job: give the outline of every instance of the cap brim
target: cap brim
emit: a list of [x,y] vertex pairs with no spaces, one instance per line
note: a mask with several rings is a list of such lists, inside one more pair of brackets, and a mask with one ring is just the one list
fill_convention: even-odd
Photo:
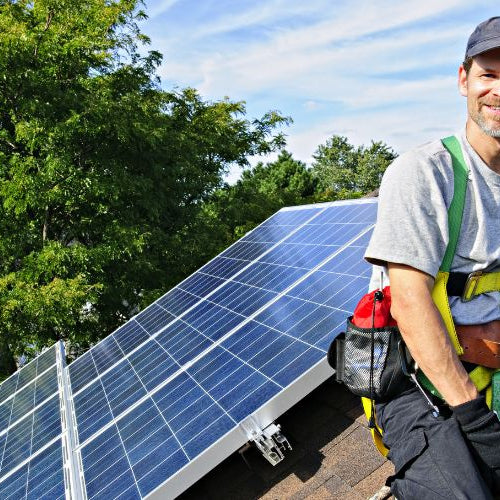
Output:
[[500,36],[494,37],[483,41],[476,44],[468,50],[466,54],[466,58],[469,57],[474,57],[478,55],[493,49],[500,48]]

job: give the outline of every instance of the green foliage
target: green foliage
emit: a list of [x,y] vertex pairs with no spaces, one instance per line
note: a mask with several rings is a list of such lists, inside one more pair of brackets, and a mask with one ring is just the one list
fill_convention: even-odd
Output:
[[252,122],[245,118],[245,105],[227,100],[212,103],[203,101],[193,88],[177,92],[162,92],[155,72],[162,56],[153,50],[141,56],[138,47],[148,42],[135,23],[144,16],[134,0],[36,0],[0,0],[0,350],[10,349],[16,355],[32,352],[61,338],[83,347],[107,334],[167,288],[177,282],[186,258],[181,238],[211,193],[222,184],[222,176],[232,163],[247,165],[247,156],[271,151],[285,143],[281,134],[272,135],[277,125],[287,121],[274,111]]
[[132,315],[283,206],[359,196],[378,187],[382,173],[396,154],[382,142],[356,148],[337,135],[318,148],[312,170],[283,150],[276,161],[246,169],[235,186],[223,185],[223,175],[233,163],[248,167],[248,157],[282,148],[286,142],[276,128],[289,120],[271,111],[258,120],[248,121],[244,103],[228,101],[204,102],[193,88],[169,93],[161,89],[155,72],[162,58],[158,52],[142,50],[148,41],[135,24],[144,17],[137,0],[0,0],[0,377],[14,370],[13,355],[31,355],[60,338],[82,349],[111,332]]
[[397,156],[393,149],[381,142],[372,142],[369,147],[362,146],[356,147],[349,143],[346,137],[334,135],[324,145],[320,145],[314,155],[314,161],[312,169],[319,181],[320,190],[319,199],[325,200],[330,199],[342,199],[359,197],[368,193],[379,187],[382,176],[388,166]]

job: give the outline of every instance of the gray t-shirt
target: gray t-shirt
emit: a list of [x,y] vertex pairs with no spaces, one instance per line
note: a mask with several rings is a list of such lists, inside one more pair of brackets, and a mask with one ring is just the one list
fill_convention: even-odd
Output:
[[[448,220],[447,211],[453,196],[454,185],[453,172],[450,155],[440,141],[433,141],[400,156],[389,167],[384,175],[380,190],[377,221],[373,234],[364,257],[372,263],[383,267],[388,262],[405,264],[435,276],[439,270],[448,242]],[[465,159],[469,166],[469,176],[461,230],[451,271],[466,273],[474,271],[500,269],[500,176],[488,167],[470,145],[463,132],[456,135],[460,140]],[[491,292],[477,297],[469,302],[462,302],[459,297],[449,297],[452,313],[457,324],[477,324],[500,318],[500,292]],[[370,288],[379,286],[381,268],[375,267]],[[388,280],[385,272],[385,285]]]

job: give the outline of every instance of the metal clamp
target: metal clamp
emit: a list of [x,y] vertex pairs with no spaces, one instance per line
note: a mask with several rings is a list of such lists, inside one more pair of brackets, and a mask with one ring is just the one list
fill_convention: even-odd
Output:
[[280,426],[276,424],[272,424],[261,431],[252,431],[250,439],[261,452],[264,457],[273,465],[276,465],[284,459],[285,457],[284,453],[286,449],[293,449],[286,438],[281,432]]
[[398,349],[400,358],[401,366],[403,373],[411,379],[424,397],[432,412],[432,415],[436,418],[441,414],[437,406],[433,404],[431,400],[426,392],[419,382],[416,375],[417,371],[416,363],[412,360],[409,362],[407,358],[406,351],[406,347],[402,339],[398,339]]
[[[478,284],[479,280],[484,273],[481,271],[476,271],[470,273],[467,278],[463,291],[461,298],[462,302],[468,302],[474,298],[475,294]],[[472,289],[469,294],[469,289],[472,285]]]

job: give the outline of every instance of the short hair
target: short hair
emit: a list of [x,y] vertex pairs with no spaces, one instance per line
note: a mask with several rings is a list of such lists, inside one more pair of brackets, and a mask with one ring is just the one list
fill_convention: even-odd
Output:
[[466,72],[466,74],[468,74],[470,70],[472,65],[473,59],[472,57],[466,57],[462,65],[463,65],[464,68]]

